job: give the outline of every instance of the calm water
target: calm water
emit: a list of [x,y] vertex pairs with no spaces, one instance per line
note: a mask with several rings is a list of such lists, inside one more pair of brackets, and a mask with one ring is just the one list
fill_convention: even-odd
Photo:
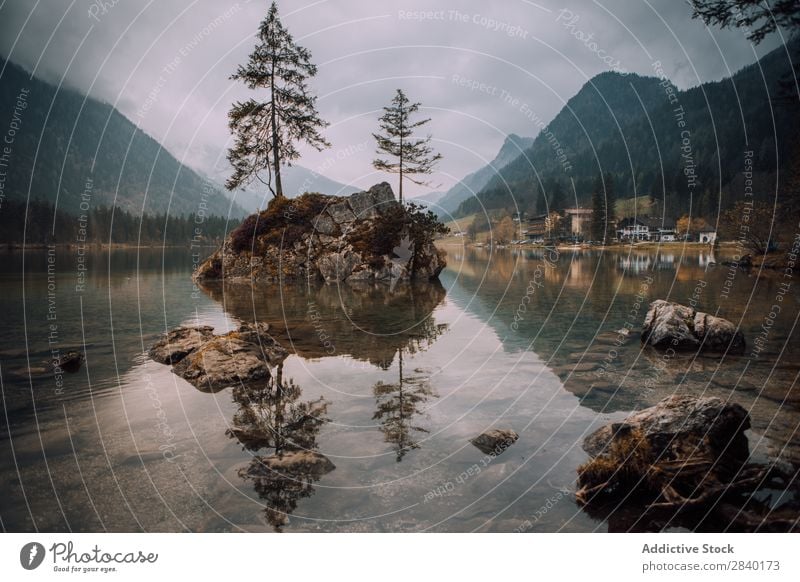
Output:
[[[121,250],[89,255],[86,282],[81,289],[74,252],[60,249],[52,259],[55,272],[47,278],[48,252],[5,253],[0,259],[3,326],[0,355],[4,412],[0,434],[0,517],[4,530],[147,531],[601,531],[648,527],[623,513],[590,516],[572,500],[577,466],[587,459],[579,444],[595,428],[675,392],[718,396],[741,403],[752,412],[753,427],[748,434],[755,458],[800,462],[799,335],[795,329],[800,308],[796,285],[792,280],[760,354],[724,357],[665,356],[640,346],[637,333],[649,301],[671,297],[739,323],[750,345],[777,302],[783,278],[729,270],[722,257],[693,251],[683,257],[679,246],[668,252],[607,253],[449,248],[449,264],[440,285],[384,287],[313,286],[193,288],[190,277],[194,259],[188,250]],[[253,387],[203,393],[146,357],[146,350],[162,331],[181,324],[211,323],[220,333],[243,320],[269,321],[276,336],[292,353],[281,370],[286,388],[280,398]],[[322,452],[336,467],[318,478],[252,479],[246,468],[289,442]],[[485,456],[467,440],[492,427],[516,429],[521,439],[498,457]],[[79,371],[56,379],[47,369],[50,354],[78,348],[87,355]],[[633,335],[620,346],[616,329],[634,327]],[[261,429],[262,439],[246,438]]]

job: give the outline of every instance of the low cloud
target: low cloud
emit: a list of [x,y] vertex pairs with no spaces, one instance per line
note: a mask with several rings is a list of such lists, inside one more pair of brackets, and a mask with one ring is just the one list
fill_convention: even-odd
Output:
[[[314,83],[323,117],[333,123],[326,133],[336,151],[363,143],[375,129],[380,108],[388,102],[397,86],[425,105],[424,114],[434,119],[427,127],[445,157],[433,181],[448,186],[493,158],[508,133],[535,136],[537,129],[506,96],[525,102],[540,117],[548,120],[594,75],[609,69],[652,74],[652,61],[660,60],[667,75],[681,88],[727,76],[778,44],[773,38],[754,49],[741,32],[712,30],[691,18],[687,4],[668,0],[630,3],[623,0],[565,3],[512,0],[503,3],[422,1],[378,3],[361,0],[342,2],[329,0],[304,4],[279,2],[283,20],[299,42],[310,49],[320,72]],[[113,105],[188,164],[205,172],[223,161],[229,138],[225,114],[232,102],[248,93],[227,78],[252,49],[257,24],[266,12],[267,2],[202,0],[184,3],[121,0],[77,1],[68,9],[59,3],[7,1],[0,10],[0,53],[47,80],[75,87]],[[371,170],[372,148],[363,149],[329,168],[329,178],[366,187],[384,177]],[[330,154],[309,151],[300,163],[310,168],[321,167]],[[475,81],[465,86],[454,78]]]

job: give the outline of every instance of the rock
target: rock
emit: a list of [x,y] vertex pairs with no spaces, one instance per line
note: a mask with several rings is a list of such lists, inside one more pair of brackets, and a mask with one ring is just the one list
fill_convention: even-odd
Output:
[[[794,531],[798,529],[796,504],[791,503],[763,503],[759,490],[784,489],[794,480],[793,470],[786,471],[773,464],[748,463],[749,451],[745,432],[750,426],[749,414],[740,405],[709,397],[670,396],[652,407],[632,414],[623,422],[606,425],[585,439],[584,448],[592,458],[578,468],[578,490],[574,496],[590,515],[600,516],[604,508],[614,507],[613,514],[626,516],[614,530],[629,530],[633,527],[685,527],[691,530],[711,527],[720,531]],[[628,527],[619,528],[623,521]]]
[[197,327],[178,327],[168,332],[164,337],[151,347],[148,353],[149,357],[158,363],[167,364],[176,363],[203,344],[213,338],[213,326],[199,326]]
[[723,265],[736,268],[740,268],[744,270],[747,270],[753,267],[753,258],[751,254],[746,254],[741,257],[738,261],[734,261],[726,260],[722,261]]
[[470,440],[470,442],[485,454],[496,456],[500,454],[517,441],[519,436],[516,432],[510,429],[491,429]]
[[273,473],[277,473],[294,477],[307,476],[319,477],[335,469],[335,465],[324,455],[315,451],[307,450],[285,452],[267,457],[259,457],[259,463],[250,464],[246,470],[246,477],[255,478]]
[[357,265],[361,264],[361,256],[350,248],[346,248],[340,252],[335,252],[324,255],[317,262],[317,267],[321,275],[326,282],[338,282],[346,280],[352,273]]
[[700,350],[706,352],[716,352],[740,354],[745,351],[746,344],[742,333],[729,321],[703,312],[698,312],[692,308],[675,303],[662,300],[658,300],[651,303],[643,325],[641,337],[642,342],[658,348],[680,350]]
[[743,335],[731,321],[698,311],[694,319],[694,328],[696,336],[703,342],[703,351],[718,352],[724,353],[727,349],[728,353],[740,354],[745,352],[746,344]]
[[428,280],[437,278],[446,265],[445,252],[435,248],[432,244],[427,249],[419,249],[413,259],[413,271],[418,279],[423,280]]
[[642,341],[656,347],[666,348],[671,346],[675,349],[696,349],[699,345],[699,341],[695,336],[692,329],[695,309],[662,300],[652,302],[646,315],[642,330]]
[[367,191],[356,193],[350,196],[348,200],[349,205],[356,219],[375,218],[386,209],[389,204],[395,202],[395,197],[388,183],[384,182],[374,186]]
[[335,223],[340,226],[348,224],[354,221],[356,217],[347,201],[345,201],[328,206],[327,212]]
[[375,207],[382,212],[389,205],[395,202],[395,197],[390,185],[386,182],[377,184],[370,188],[369,192],[373,199]]
[[356,283],[365,281],[369,281],[380,277],[379,272],[377,273],[370,269],[362,267],[353,270],[347,278],[348,282],[352,283]]
[[[254,324],[244,323],[238,330],[217,336],[212,333],[213,328],[206,326],[194,328],[176,328],[151,348],[150,354],[161,359],[155,361],[173,364],[173,372],[203,390],[216,391],[232,385],[271,378],[271,370],[284,361],[289,354],[276,340],[267,334],[268,328],[267,324]],[[178,344],[169,344],[170,337],[185,340]],[[176,345],[182,346],[177,350],[171,348]]]
[[72,373],[77,372],[79,369],[83,360],[83,355],[78,351],[69,351],[61,355],[53,361],[53,368],[57,371],[61,370],[65,372]]
[[315,232],[324,235],[332,235],[337,233],[338,229],[337,225],[333,218],[328,213],[322,213],[315,219],[314,226]]
[[613,440],[638,431],[645,440],[653,460],[679,458],[685,454],[707,455],[714,460],[723,454],[741,458],[748,455],[748,446],[744,431],[751,427],[748,412],[740,405],[726,402],[719,398],[713,397],[670,396],[652,407],[633,413],[623,423],[613,423],[600,428],[584,440],[583,449],[592,457],[610,454]]
[[359,192],[351,195],[348,201],[350,207],[355,217],[360,220],[375,218],[378,214],[374,206],[373,199],[369,193],[370,192]]
[[427,236],[418,244],[413,239],[409,225],[388,183],[380,183],[366,191],[343,197],[307,193],[291,201],[275,200],[259,215],[250,216],[228,236],[222,246],[196,269],[192,277],[197,283],[221,280],[236,283],[275,282],[317,279],[332,283],[349,280],[393,282],[417,280],[428,281],[436,279],[446,264],[445,253],[437,249]]

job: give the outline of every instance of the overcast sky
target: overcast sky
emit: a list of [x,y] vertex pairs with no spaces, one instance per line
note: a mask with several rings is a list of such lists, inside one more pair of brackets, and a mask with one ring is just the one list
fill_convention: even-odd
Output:
[[[300,163],[339,181],[365,187],[386,178],[372,170],[376,119],[397,88],[403,88],[411,99],[423,102],[425,114],[433,119],[428,128],[444,158],[433,181],[444,189],[493,158],[509,132],[532,137],[538,132],[531,115],[549,121],[592,76],[609,69],[653,75],[653,61],[660,61],[665,72],[681,89],[727,76],[779,44],[774,38],[754,48],[740,31],[718,31],[690,18],[690,7],[680,0],[530,1],[526,0],[472,1],[280,0],[281,18],[299,43],[310,49],[320,72],[312,82],[322,117],[332,123],[325,133],[333,147],[322,153],[306,152]],[[245,61],[253,46],[256,28],[268,8],[268,1],[197,0],[193,2],[129,0],[11,0],[0,7],[0,53],[45,79],[70,85],[110,103],[190,166],[210,174],[222,163],[230,140],[225,117],[231,102],[249,93],[228,78],[238,63]]]

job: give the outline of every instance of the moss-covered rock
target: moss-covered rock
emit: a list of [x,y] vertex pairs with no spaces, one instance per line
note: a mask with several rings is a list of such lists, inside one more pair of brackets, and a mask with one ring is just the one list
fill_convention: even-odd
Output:
[[446,264],[444,252],[437,250],[432,241],[435,234],[444,231],[444,227],[417,208],[405,208],[396,201],[388,183],[381,183],[364,192],[358,192],[346,198],[308,193],[296,199],[276,198],[264,212],[249,217],[229,235],[222,247],[199,266],[194,275],[196,281],[225,280],[231,282],[275,282],[308,279],[320,279],[327,282],[364,281],[432,280],[436,278]]
[[210,326],[181,327],[170,332],[150,349],[150,354],[156,361],[173,365],[173,372],[191,383],[200,390],[213,392],[231,386],[270,378],[273,370],[284,361],[289,354],[278,342],[267,333],[268,325],[260,323],[252,324],[244,323],[237,330],[221,335],[214,335]]

